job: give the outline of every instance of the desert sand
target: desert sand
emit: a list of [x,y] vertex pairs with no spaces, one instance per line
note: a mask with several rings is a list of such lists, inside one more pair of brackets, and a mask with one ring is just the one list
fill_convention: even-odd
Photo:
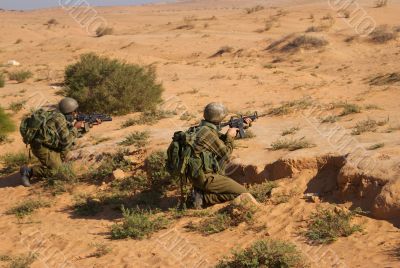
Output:
[[[95,217],[74,217],[71,210],[74,195],[99,191],[98,186],[81,185],[71,193],[51,197],[40,187],[25,188],[18,185],[17,175],[0,178],[0,254],[16,255],[36,251],[40,255],[31,267],[212,267],[235,247],[245,247],[257,239],[267,237],[288,239],[298,245],[314,267],[400,267],[399,253],[400,243],[400,163],[399,119],[400,81],[375,85],[372,81],[376,76],[400,72],[400,42],[396,39],[383,43],[373,43],[368,36],[360,36],[352,23],[325,1],[271,1],[207,0],[129,7],[103,7],[94,9],[114,30],[113,34],[98,38],[77,23],[67,10],[60,8],[29,11],[0,11],[0,64],[14,59],[22,64],[17,67],[2,65],[1,70],[29,69],[35,76],[22,84],[7,80],[5,88],[0,88],[0,106],[7,108],[13,102],[26,101],[24,109],[11,115],[17,126],[23,116],[40,103],[55,104],[62,97],[57,94],[66,66],[77,61],[82,53],[92,52],[133,63],[154,66],[164,87],[162,108],[179,112],[175,117],[162,120],[153,126],[135,126],[121,130],[120,125],[133,115],[115,117],[113,122],[95,126],[71,154],[72,159],[114,150],[117,143],[133,130],[150,130],[152,142],[146,152],[167,148],[174,131],[187,128],[201,119],[203,106],[212,101],[224,102],[232,112],[258,112],[262,114],[289,101],[306,100],[313,103],[305,109],[299,108],[286,115],[267,115],[254,122],[252,131],[257,137],[239,142],[234,154],[236,166],[232,176],[243,183],[259,183],[266,180],[276,180],[279,184],[278,191],[297,192],[286,203],[262,205],[257,221],[267,227],[258,233],[242,226],[206,237],[183,228],[192,218],[179,218],[169,228],[141,241],[131,240],[109,240],[108,229],[121,215],[106,210]],[[369,213],[357,218],[365,230],[326,246],[309,246],[301,234],[307,219],[317,206],[330,207],[361,208]],[[357,1],[361,9],[379,25],[399,26],[400,2],[392,1],[385,7],[375,8],[373,1]],[[5,215],[7,210],[22,200],[39,196],[50,198],[54,204],[49,208],[43,208],[33,215],[30,221],[22,224],[12,215]],[[316,146],[291,152],[286,150],[271,150],[271,143],[282,138],[281,132],[292,127],[300,129],[289,138],[307,140]],[[284,46],[311,26],[322,27],[321,31],[306,33],[329,41],[323,46],[286,51]],[[337,122],[320,124],[321,119],[330,115],[340,115],[342,108],[331,104],[341,102],[361,106],[361,112],[342,116]],[[16,130],[10,136],[12,142],[0,145],[0,155],[27,150]],[[351,136],[357,123],[367,119],[386,122],[372,131]],[[100,258],[89,257],[93,250],[92,243],[104,243],[114,250]],[[315,203],[302,199],[304,193],[319,193],[322,201]],[[265,9],[249,14],[244,10],[260,4]],[[195,116],[189,121],[179,120],[185,111]],[[217,57],[210,57],[227,45],[231,48]],[[366,148],[384,142],[384,147],[371,151]],[[110,139],[94,146],[93,140],[105,137]],[[44,25],[51,18],[58,20],[56,25]],[[176,250],[176,244],[192,253]],[[349,162],[343,161],[343,156],[348,156]]]

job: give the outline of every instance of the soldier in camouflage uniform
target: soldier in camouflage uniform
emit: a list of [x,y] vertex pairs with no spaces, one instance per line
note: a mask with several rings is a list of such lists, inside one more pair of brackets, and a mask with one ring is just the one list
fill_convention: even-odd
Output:
[[33,155],[37,157],[41,164],[30,168],[25,166],[20,169],[22,184],[27,187],[31,186],[30,181],[32,177],[39,178],[50,178],[56,174],[64,161],[66,154],[73,144],[78,135],[78,130],[83,127],[84,122],[76,122],[74,125],[70,122],[66,120],[66,116],[70,115],[74,116],[78,107],[77,101],[71,98],[65,98],[60,101],[58,107],[59,109],[51,112],[51,119],[45,123],[47,127],[55,130],[58,138],[58,149],[50,148],[34,138],[30,145]]
[[[204,120],[200,123],[195,142],[193,144],[195,155],[200,156],[204,167],[201,172],[193,173],[190,179],[194,187],[194,205],[197,209],[202,206],[203,202],[207,205],[211,205],[228,201],[233,199],[243,193],[247,192],[246,188],[225,175],[224,167],[228,160],[233,150],[234,144],[234,139],[237,134],[238,129],[234,128],[230,128],[225,134],[220,133],[219,129],[219,125],[225,117],[227,112],[224,106],[219,103],[211,103],[205,107],[204,114]],[[246,123],[250,124],[252,119],[247,119]],[[210,161],[204,159],[211,159]]]

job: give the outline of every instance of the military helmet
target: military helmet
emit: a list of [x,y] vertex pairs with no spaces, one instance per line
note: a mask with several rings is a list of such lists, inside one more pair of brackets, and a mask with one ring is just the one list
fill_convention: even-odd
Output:
[[60,112],[64,114],[68,114],[73,112],[77,110],[79,106],[78,102],[75,99],[67,97],[63,99],[59,102],[59,108]]
[[223,104],[214,102],[207,105],[204,110],[204,119],[209,122],[216,124],[219,124],[225,118],[227,114],[227,110]]

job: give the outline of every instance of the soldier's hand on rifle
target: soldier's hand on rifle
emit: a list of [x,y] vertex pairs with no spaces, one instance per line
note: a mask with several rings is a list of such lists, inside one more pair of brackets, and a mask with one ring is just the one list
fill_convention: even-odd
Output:
[[238,128],[229,128],[226,134],[226,135],[231,137],[234,138],[236,137],[239,130]]
[[84,127],[85,122],[83,121],[80,121],[76,122],[74,126],[76,129],[80,129]]
[[245,118],[244,121],[245,125],[244,123],[244,129],[249,129],[247,128],[251,127],[251,123],[254,121],[250,118]]

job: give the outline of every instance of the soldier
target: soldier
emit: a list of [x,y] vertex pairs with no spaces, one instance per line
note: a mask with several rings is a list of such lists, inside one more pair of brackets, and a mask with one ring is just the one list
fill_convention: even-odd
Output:
[[[195,208],[200,208],[203,204],[207,205],[211,205],[228,201],[234,199],[239,195],[247,192],[246,188],[241,185],[232,179],[226,176],[224,168],[233,150],[234,144],[234,139],[237,135],[238,129],[234,128],[230,128],[225,134],[221,134],[219,125],[227,115],[227,111],[223,104],[217,103],[209,103],[204,110],[204,119],[200,124],[196,133],[196,137],[193,144],[194,154],[192,157],[202,159],[202,171],[195,171],[189,172],[191,175],[190,179],[194,187],[193,198]],[[246,119],[247,124],[251,123],[252,119]]]
[[49,178],[55,176],[65,159],[66,154],[73,144],[78,135],[78,129],[83,128],[85,122],[77,122],[73,124],[66,119],[67,116],[74,118],[79,105],[75,99],[69,98],[63,98],[58,105],[58,110],[50,111],[45,111],[41,109],[35,112],[29,117],[23,120],[20,127],[21,133],[25,143],[30,145],[33,154],[37,157],[41,164],[30,168],[26,166],[21,167],[20,171],[22,184],[26,187],[31,187],[30,181],[32,177],[39,178]]

